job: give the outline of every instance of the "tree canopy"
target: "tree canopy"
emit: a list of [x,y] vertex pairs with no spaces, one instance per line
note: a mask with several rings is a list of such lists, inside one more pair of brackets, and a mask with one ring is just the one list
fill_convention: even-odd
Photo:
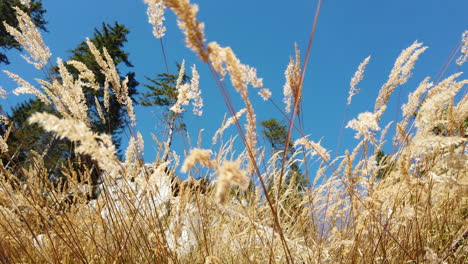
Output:
[[[287,126],[281,123],[274,118],[272,118],[261,122],[263,134],[267,140],[271,145],[273,152],[284,151],[286,146],[287,136]],[[293,162],[290,167],[290,172],[286,175],[285,179],[285,183],[289,184],[293,179],[300,190],[304,189],[307,185],[307,181],[296,162]],[[289,159],[294,154],[295,150],[290,141],[286,155],[286,159]],[[281,158],[286,154],[281,153]]]
[[[71,55],[68,60],[75,60],[84,63],[94,74],[97,82],[101,88],[97,91],[88,87],[84,87],[89,112],[88,114],[92,124],[92,129],[97,132],[111,134],[117,147],[121,146],[119,135],[126,124],[126,113],[124,108],[118,101],[116,95],[111,92],[109,103],[109,109],[103,112],[106,122],[100,119],[96,105],[95,96],[101,105],[104,100],[104,95],[105,77],[89,48],[84,40],[74,49],[69,51]],[[139,84],[135,77],[135,72],[129,72],[124,76],[120,73],[119,66],[123,64],[128,67],[133,67],[129,59],[129,54],[123,49],[124,45],[127,41],[127,34],[131,31],[123,25],[116,22],[112,25],[103,22],[101,29],[95,28],[93,36],[90,40],[101,53],[105,47],[111,58],[113,59],[120,76],[121,81],[128,76],[128,94],[135,103],[134,97],[137,93],[136,88]],[[76,75],[79,73],[73,67],[69,67],[70,72]]]
[[45,104],[39,100],[30,99],[12,108],[12,111],[8,118],[13,124],[1,124],[1,131],[4,135],[10,125],[14,125],[8,137],[9,150],[8,154],[11,160],[5,159],[5,162],[14,161],[10,165],[14,170],[31,165],[33,161],[33,155],[36,153],[44,158],[44,166],[51,172],[60,168],[61,161],[65,160],[70,154],[70,141],[54,137],[52,133],[47,133],[38,124],[31,124],[27,122],[28,118],[35,112],[45,112],[54,114],[58,114],[54,108]]

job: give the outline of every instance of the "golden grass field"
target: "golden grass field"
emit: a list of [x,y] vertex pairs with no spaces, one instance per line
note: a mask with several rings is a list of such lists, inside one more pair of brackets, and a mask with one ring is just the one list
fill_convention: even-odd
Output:
[[[77,152],[88,155],[98,164],[102,172],[98,199],[88,199],[87,194],[95,190],[78,179],[90,177],[91,171],[75,171],[72,166],[61,168],[68,180],[66,186],[59,188],[49,181],[41,153],[36,153],[30,165],[14,171],[8,163],[0,164],[0,261],[4,263],[305,263],[466,263],[468,231],[468,166],[467,147],[468,99],[464,74],[456,73],[442,80],[424,79],[402,102],[402,116],[393,124],[383,123],[381,119],[391,94],[410,77],[415,63],[427,48],[417,41],[401,52],[376,98],[373,111],[361,113],[347,122],[347,127],[354,129],[358,144],[335,157],[318,142],[310,141],[297,125],[297,113],[300,108],[305,65],[299,49],[285,70],[285,89],[289,130],[295,129],[302,137],[292,143],[296,151],[289,159],[278,153],[269,156],[257,142],[257,123],[254,106],[250,101],[251,87],[262,87],[261,81],[250,66],[241,63],[232,49],[205,38],[201,23],[197,18],[197,8],[186,0],[146,1],[153,15],[151,21],[156,38],[164,35],[161,10],[165,7],[175,13],[185,37],[185,43],[211,70],[221,89],[226,89],[219,80],[226,75],[244,103],[242,112],[248,121],[240,123],[238,118],[230,118],[217,133],[219,143],[210,149],[193,148],[188,155],[178,158],[172,154],[146,165],[141,158],[142,140],[132,123],[136,119],[124,80],[119,79],[112,59],[88,41],[88,45],[119,102],[127,108],[131,140],[123,162],[117,159],[116,150],[109,136],[96,134],[90,130],[81,86],[93,84],[92,72],[83,65],[73,64],[81,78],[70,78],[64,61],[57,61],[61,79],[46,84],[42,90],[22,79],[20,73],[6,73],[17,82],[22,93],[30,93],[54,106],[60,113],[60,117],[45,113],[35,113],[28,121],[39,124],[46,130],[75,142]],[[20,43],[35,43],[26,47],[31,63],[40,69],[49,63],[50,51],[41,40],[39,31],[10,29]],[[297,162],[304,168],[312,161],[318,161],[318,169],[306,173],[310,182],[307,189],[298,188],[293,178],[285,182],[292,163]],[[196,102],[197,72],[193,67],[191,84],[179,85],[179,100],[172,110],[176,112],[188,102]],[[369,59],[365,59],[359,67],[351,82],[349,104],[358,87]],[[381,163],[376,163],[376,156],[387,141],[395,150]],[[464,32],[458,62],[462,65],[468,55],[468,33]],[[222,134],[228,125],[237,126],[237,139]],[[25,29],[34,27],[26,14],[18,12]],[[245,142],[243,153],[233,152],[235,140]],[[184,181],[173,178],[181,171],[190,173],[191,177]],[[8,134],[0,140],[2,152],[8,150]],[[161,142],[159,158],[168,153]],[[228,104],[229,116],[235,116],[234,108]],[[267,100],[271,94],[268,90],[260,90]],[[210,175],[209,183],[197,179]],[[303,52],[307,59],[310,49]]]

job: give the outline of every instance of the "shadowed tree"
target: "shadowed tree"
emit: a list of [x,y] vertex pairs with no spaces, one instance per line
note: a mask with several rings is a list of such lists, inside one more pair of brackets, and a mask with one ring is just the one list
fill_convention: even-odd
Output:
[[[21,172],[19,168],[31,166],[33,159],[33,152],[35,152],[43,157],[45,166],[49,172],[60,171],[60,161],[65,159],[70,156],[71,146],[69,141],[65,139],[60,139],[45,131],[38,124],[31,124],[27,122],[28,118],[35,112],[45,112],[58,115],[58,113],[53,107],[46,105],[39,100],[30,99],[12,108],[12,111],[8,118],[13,124],[13,128],[10,133],[8,138],[9,152],[8,154],[11,160],[3,156],[4,164],[8,164],[15,171]],[[1,125],[1,134],[5,133],[8,125]]]
[[[112,88],[110,84],[109,110],[107,112],[103,107],[103,112],[105,119],[105,123],[99,116],[94,97],[96,96],[101,105],[104,100],[104,89],[105,77],[89,48],[84,40],[74,49],[69,51],[71,55],[68,60],[75,60],[84,63],[94,74],[97,82],[101,88],[97,91],[89,87],[83,87],[85,94],[88,107],[88,115],[94,131],[100,133],[106,133],[112,135],[113,141],[118,149],[120,145],[120,140],[119,135],[126,124],[127,120],[127,114],[125,109],[118,101],[116,95],[112,92]],[[133,96],[137,94],[136,87],[140,84],[136,81],[134,72],[129,72],[125,75],[120,74],[119,66],[133,67],[129,60],[129,53],[125,52],[123,48],[127,40],[127,35],[130,31],[123,25],[116,22],[112,25],[103,22],[101,29],[95,29],[93,36],[90,40],[102,54],[104,46],[106,48],[110,56],[114,61],[121,80],[128,76],[128,94],[135,103]],[[78,72],[72,66],[67,67],[71,73],[77,76]]]
[[[88,155],[76,155],[74,143],[64,139],[60,139],[52,134],[46,132],[36,124],[30,124],[26,121],[35,112],[48,112],[60,116],[58,112],[51,106],[44,105],[40,100],[36,99],[21,104],[14,108],[9,118],[14,124],[14,128],[8,140],[11,154],[16,167],[27,165],[27,161],[31,159],[33,151],[42,156],[49,173],[54,173],[56,177],[62,177],[60,167],[71,161],[75,169],[82,170],[87,169],[91,170],[91,179],[89,183],[95,186],[99,181],[101,172],[96,162],[92,161]],[[95,96],[102,103],[104,95],[103,90],[105,79],[100,68],[86,43],[82,42],[74,49],[70,51],[71,55],[69,59],[84,63],[93,73],[100,87],[99,92],[89,87],[82,87],[84,92],[88,109],[88,114],[92,130],[98,133],[106,133],[111,135],[115,144],[119,146],[120,141],[119,136],[126,124],[126,112],[124,108],[117,100],[116,95],[110,92],[109,105],[109,110],[104,112],[105,122],[100,119],[95,103]],[[123,50],[123,45],[127,40],[126,36],[130,31],[123,25],[116,23],[112,26],[104,23],[101,29],[95,29],[93,37],[89,40],[102,52],[104,46],[117,67],[123,64],[128,67],[133,67],[128,58],[129,54]],[[135,95],[138,83],[135,79],[135,74],[131,72],[127,75],[129,79],[128,86],[129,96]],[[52,78],[59,78],[56,67],[51,69]],[[67,68],[77,78],[78,72],[72,67]],[[7,130],[3,126],[2,135]],[[121,80],[125,78],[120,76]]]
[[[269,143],[271,144],[272,150],[275,153],[279,151],[284,151],[286,145],[287,137],[287,126],[279,122],[274,118],[272,118],[265,121],[261,122],[263,134]],[[291,171],[286,175],[285,179],[285,183],[289,184],[293,179],[299,190],[304,190],[307,185],[307,181],[304,176],[296,162],[293,162],[290,167]],[[286,158],[288,159],[294,154],[295,150],[290,141]],[[286,154],[281,153],[281,158]]]
[[[285,217],[282,221],[293,221],[296,217],[304,212],[305,207],[297,203],[303,199],[303,191],[307,188],[308,182],[304,175],[301,171],[297,163],[293,162],[290,166],[288,172],[285,169],[284,182],[279,189],[279,193],[282,197],[282,208],[279,213],[279,217]],[[274,118],[261,122],[263,135],[271,145],[273,152],[284,151],[287,139],[287,126],[279,122]],[[277,166],[282,166],[282,161],[285,154],[286,156],[286,160],[290,159],[296,151],[290,142],[289,150],[286,154],[281,152],[280,155]],[[274,181],[270,181],[268,188],[271,192],[274,182]],[[298,191],[287,192],[287,190],[292,187]]]

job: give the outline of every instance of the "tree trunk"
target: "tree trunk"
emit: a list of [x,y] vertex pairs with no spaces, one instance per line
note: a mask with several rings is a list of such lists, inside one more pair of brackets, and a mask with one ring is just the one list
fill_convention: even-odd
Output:
[[173,135],[175,127],[176,115],[174,114],[173,113],[172,118],[170,124],[170,125],[167,142],[166,141],[165,151],[162,159],[164,163],[165,162],[167,161],[169,156],[172,143]]

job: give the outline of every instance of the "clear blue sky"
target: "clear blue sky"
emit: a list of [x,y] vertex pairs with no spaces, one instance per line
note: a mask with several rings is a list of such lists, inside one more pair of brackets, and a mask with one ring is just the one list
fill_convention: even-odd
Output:
[[[373,0],[331,1],[325,0],[322,7],[303,90],[304,134],[311,134],[310,140],[318,140],[323,137],[322,144],[328,149],[335,149],[341,126],[350,80],[360,62],[369,55],[373,56],[366,71],[361,93],[354,97],[348,116],[353,119],[360,112],[372,110],[375,98],[401,50],[417,40],[430,47],[416,64],[414,75],[408,84],[402,87],[402,102],[406,102],[406,95],[426,76],[435,76],[459,41],[464,30],[468,29],[468,0],[427,0],[411,1],[405,0],[377,1]],[[294,54],[294,42],[298,43],[300,50],[305,53],[317,1],[307,0],[288,1],[255,0],[219,1],[194,0],[200,6],[199,20],[205,23],[205,32],[208,41],[216,41],[223,46],[230,45],[242,62],[257,68],[258,75],[264,79],[264,86],[271,89],[275,101],[282,106],[282,89],[284,82],[284,71],[290,56]],[[49,33],[44,33],[44,40],[53,53],[53,62],[58,56],[65,59],[69,56],[66,51],[73,48],[87,37],[92,36],[94,27],[99,27],[102,22],[125,24],[131,31],[125,48],[130,54],[137,80],[144,82],[144,75],[151,76],[165,71],[159,40],[153,37],[146,15],[146,6],[143,1],[101,0],[97,1],[43,0]],[[185,59],[188,66],[196,64],[201,76],[200,85],[205,104],[203,117],[194,117],[189,108],[185,120],[195,145],[198,130],[205,127],[203,147],[210,148],[212,136],[221,123],[227,109],[207,67],[184,46],[182,32],[177,28],[175,16],[168,10],[166,16],[167,32],[164,41],[170,66],[175,71],[174,63]],[[145,161],[151,161],[155,158],[154,144],[149,133],[157,133],[164,125],[157,109],[136,107],[138,130],[145,136]],[[18,52],[7,52],[12,64],[0,67],[16,73],[33,83],[35,78],[44,78],[43,74],[23,61]],[[251,90],[251,97],[256,109],[258,121],[281,116],[270,103],[261,101],[255,90]],[[5,110],[28,97],[10,94],[7,100],[0,99]],[[1,72],[0,85],[9,92],[17,86]],[[346,128],[344,135],[344,147],[352,147],[354,132]],[[396,100],[394,95],[389,107],[386,121],[395,117]],[[466,70],[466,65],[461,69],[452,64],[446,73]],[[244,107],[233,92],[236,110]],[[175,148],[181,153],[180,137],[175,137]]]

